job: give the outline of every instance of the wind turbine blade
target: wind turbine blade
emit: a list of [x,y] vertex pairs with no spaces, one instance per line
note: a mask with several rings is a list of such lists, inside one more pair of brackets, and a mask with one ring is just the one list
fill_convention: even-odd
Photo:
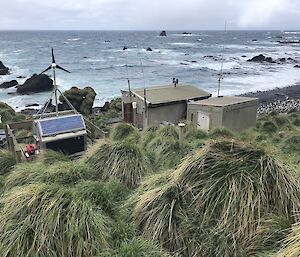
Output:
[[55,63],[54,50],[52,47],[52,63]]
[[72,73],[71,72],[65,69],[58,65],[56,65],[56,68],[60,69],[68,73]]
[[52,67],[53,66],[49,66],[49,67],[40,73],[41,74],[42,74],[51,69]]

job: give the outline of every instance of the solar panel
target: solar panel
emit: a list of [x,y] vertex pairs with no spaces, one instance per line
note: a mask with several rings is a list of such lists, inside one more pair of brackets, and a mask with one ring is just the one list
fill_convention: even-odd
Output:
[[47,136],[65,133],[70,132],[72,132],[85,129],[85,124],[82,115],[73,115],[71,116],[64,116],[48,119],[42,120],[38,120],[39,125],[41,133],[41,136]]

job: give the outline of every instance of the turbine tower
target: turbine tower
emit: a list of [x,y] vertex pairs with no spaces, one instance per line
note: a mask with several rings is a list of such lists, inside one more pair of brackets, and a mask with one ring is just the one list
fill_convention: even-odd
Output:
[[46,72],[51,69],[52,69],[53,75],[53,91],[55,98],[55,104],[56,112],[56,116],[58,116],[58,105],[57,90],[58,92],[56,81],[56,68],[64,71],[68,73],[72,73],[71,72],[63,68],[57,64],[56,64],[54,55],[54,51],[52,47],[52,64],[50,66],[40,73],[41,74],[45,73]]

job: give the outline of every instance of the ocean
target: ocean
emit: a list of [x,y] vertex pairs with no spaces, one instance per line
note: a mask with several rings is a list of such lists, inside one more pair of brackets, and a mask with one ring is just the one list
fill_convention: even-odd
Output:
[[[251,91],[264,90],[292,85],[300,81],[300,69],[294,68],[295,62],[278,63],[257,63],[246,61],[259,53],[274,58],[292,58],[300,62],[300,44],[279,44],[277,40],[299,40],[300,32],[262,31],[187,31],[192,34],[184,34],[180,31],[167,31],[167,37],[159,37],[160,31],[0,31],[0,60],[7,66],[11,68],[11,74],[6,76],[0,76],[0,83],[14,79],[19,76],[29,77],[34,73],[39,73],[51,64],[51,47],[54,47],[57,64],[71,71],[71,75],[58,70],[57,79],[60,89],[65,90],[73,86],[81,87],[90,86],[94,88],[97,94],[94,106],[99,106],[112,98],[120,96],[120,89],[127,89],[127,78],[130,78],[132,88],[147,87],[170,84],[173,77],[179,78],[179,83],[196,85],[216,95],[218,84],[218,79],[222,61],[224,73],[220,91],[222,95],[233,95]],[[19,110],[27,104],[37,103],[42,105],[50,93],[46,92],[30,95],[21,95],[7,94],[16,90],[12,89],[0,89],[0,101],[4,101]],[[23,83],[25,79],[17,79],[19,83]],[[145,51],[149,47],[154,51]],[[125,45],[128,49],[123,51]]]

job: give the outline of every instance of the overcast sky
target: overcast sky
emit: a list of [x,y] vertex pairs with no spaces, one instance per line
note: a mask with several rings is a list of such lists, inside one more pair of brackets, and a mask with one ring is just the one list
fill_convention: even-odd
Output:
[[203,30],[207,29],[222,30],[224,27],[224,21],[227,20],[228,25],[228,29],[269,29],[292,30],[300,29],[300,0],[151,0],[34,0],[0,0],[1,11],[0,20],[0,30],[17,29],[39,29],[44,30],[48,29],[75,30],[85,29],[90,30],[160,30],[164,29],[169,30]]

